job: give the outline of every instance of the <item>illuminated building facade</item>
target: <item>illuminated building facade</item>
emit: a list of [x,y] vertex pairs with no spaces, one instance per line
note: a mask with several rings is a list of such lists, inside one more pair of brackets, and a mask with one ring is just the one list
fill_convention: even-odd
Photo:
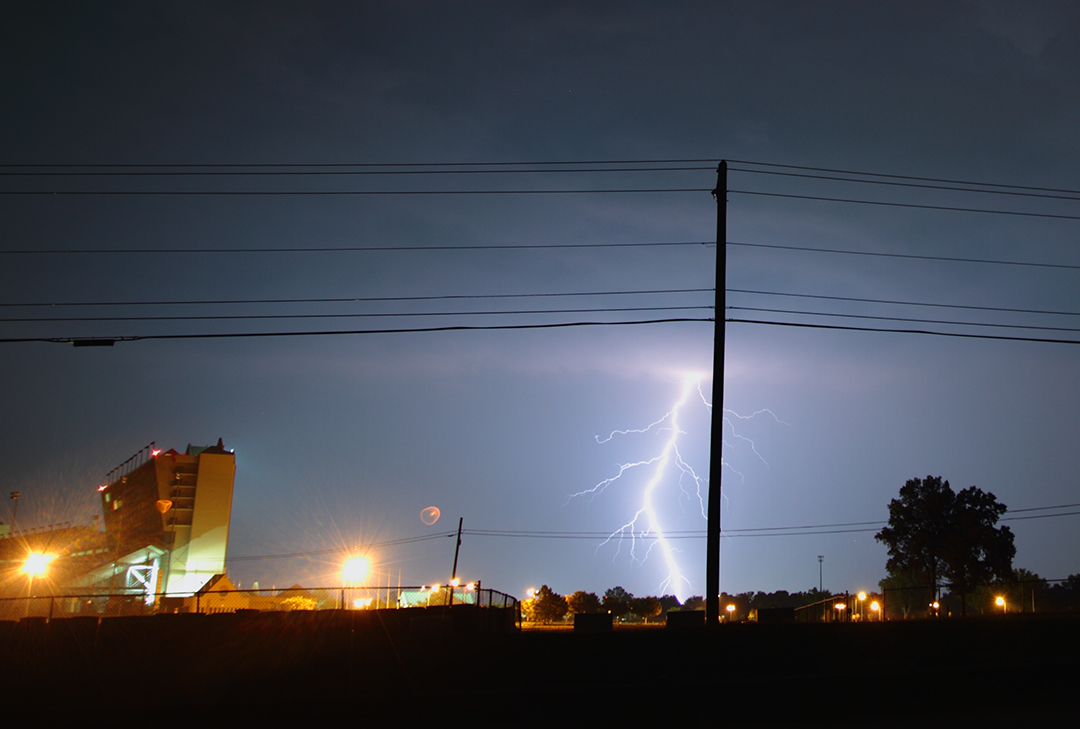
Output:
[[208,447],[189,446],[184,453],[151,449],[114,471],[109,483],[100,488],[107,538],[115,560],[90,576],[87,584],[112,590],[145,592],[149,598],[153,593],[192,594],[225,569],[235,470],[235,455],[219,440],[217,445]]

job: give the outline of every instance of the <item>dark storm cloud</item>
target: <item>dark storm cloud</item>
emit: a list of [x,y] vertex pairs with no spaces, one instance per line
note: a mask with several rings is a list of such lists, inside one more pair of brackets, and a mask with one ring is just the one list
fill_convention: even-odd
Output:
[[[3,163],[188,163],[542,161],[573,159],[729,158],[1076,189],[1080,27],[1075,4],[942,3],[370,3],[23,4],[3,10],[0,151]],[[599,446],[593,435],[647,425],[671,406],[683,370],[707,369],[713,332],[707,323],[622,330],[238,342],[138,343],[93,352],[41,345],[2,345],[3,461],[31,519],[34,492],[50,481],[61,505],[151,438],[172,447],[224,437],[239,457],[233,550],[238,554],[321,548],[375,532],[411,535],[419,508],[433,504],[477,527],[608,530],[624,523],[640,482],[583,503],[565,498],[606,478],[642,441]],[[727,403],[744,414],[769,406],[785,421],[747,423],[767,463],[732,446],[725,528],[875,519],[906,478],[930,472],[995,492],[1011,507],[1069,503],[1077,400],[1073,349],[879,334],[820,333],[729,325]],[[341,198],[5,197],[0,203],[4,250],[586,242],[709,241],[716,207],[703,192],[665,195]],[[194,256],[8,256],[0,272],[4,302],[480,294],[711,286],[713,248]],[[917,211],[730,194],[729,240],[924,255],[1075,263],[1075,222]],[[731,247],[730,288],[1065,311],[1080,310],[1072,271],[772,251]],[[653,592],[664,575],[656,558],[641,565],[579,542],[500,544],[475,541],[467,554],[486,581],[513,592],[543,580],[562,592],[623,584],[636,593]],[[725,541],[724,589],[802,589],[815,582],[815,555],[825,551],[838,588],[872,585],[882,574],[883,551],[865,536]],[[114,189],[313,189],[664,186],[712,189],[710,162],[702,172],[568,178],[550,175],[349,179],[98,180]],[[732,190],[780,192],[1071,213],[1071,202],[978,199],[937,191],[817,183],[732,172]],[[1052,577],[1078,570],[1063,554],[1065,518],[1018,534],[1019,562]],[[444,553],[395,555],[418,582],[444,578]],[[77,331],[102,335],[157,331],[159,323],[97,323]],[[700,590],[703,560],[696,545],[685,548],[686,569]],[[174,331],[226,331],[240,324],[170,323]],[[257,563],[245,563],[243,581],[278,579]],[[828,311],[865,314],[870,307],[848,302]],[[703,453],[704,433],[694,432],[686,452]],[[5,323],[5,336],[45,326]],[[8,180],[44,189],[72,182]],[[728,303],[750,307],[762,302],[732,293]],[[685,500],[671,505],[697,529]],[[72,333],[74,324],[56,323],[50,334]]]

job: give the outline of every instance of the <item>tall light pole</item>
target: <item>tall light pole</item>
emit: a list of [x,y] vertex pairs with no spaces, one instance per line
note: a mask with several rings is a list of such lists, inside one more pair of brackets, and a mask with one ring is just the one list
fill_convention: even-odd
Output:
[[709,487],[707,514],[707,549],[705,616],[707,626],[718,626],[720,621],[719,597],[720,589],[720,516],[722,469],[724,374],[726,294],[726,228],[727,162],[722,159],[717,170],[717,186],[713,192],[717,203],[716,261],[714,311],[714,351],[712,381],[713,388],[712,399]]
[[21,495],[19,491],[13,491],[10,493],[10,497],[14,503],[13,509],[12,526],[11,530],[13,534],[16,529],[17,511],[18,501]]
[[823,592],[822,572],[823,568],[822,566],[824,557],[823,555],[818,555],[819,567],[819,593]]

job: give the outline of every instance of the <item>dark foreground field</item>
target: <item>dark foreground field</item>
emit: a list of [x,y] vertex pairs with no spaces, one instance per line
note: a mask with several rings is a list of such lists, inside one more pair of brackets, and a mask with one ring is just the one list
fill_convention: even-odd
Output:
[[647,721],[677,726],[840,726],[869,727],[935,725],[982,727],[1076,725],[1080,711],[1080,619],[1037,617],[823,625],[731,625],[713,629],[626,631],[586,635],[563,632],[490,633],[468,631],[468,622],[420,612],[341,611],[57,620],[0,624],[0,678],[6,718],[48,721],[64,716],[124,726],[200,724],[257,719],[276,725],[365,724],[373,720],[444,726],[602,722],[604,726],[636,727]]

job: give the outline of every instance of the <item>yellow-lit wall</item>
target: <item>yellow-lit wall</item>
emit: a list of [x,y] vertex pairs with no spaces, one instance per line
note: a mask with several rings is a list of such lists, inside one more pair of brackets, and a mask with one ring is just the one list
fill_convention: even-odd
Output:
[[167,592],[193,592],[199,589],[213,576],[224,572],[227,551],[235,468],[235,456],[231,453],[203,452],[194,457],[178,456],[198,460],[194,507],[190,526],[171,526],[175,533],[168,577]]

